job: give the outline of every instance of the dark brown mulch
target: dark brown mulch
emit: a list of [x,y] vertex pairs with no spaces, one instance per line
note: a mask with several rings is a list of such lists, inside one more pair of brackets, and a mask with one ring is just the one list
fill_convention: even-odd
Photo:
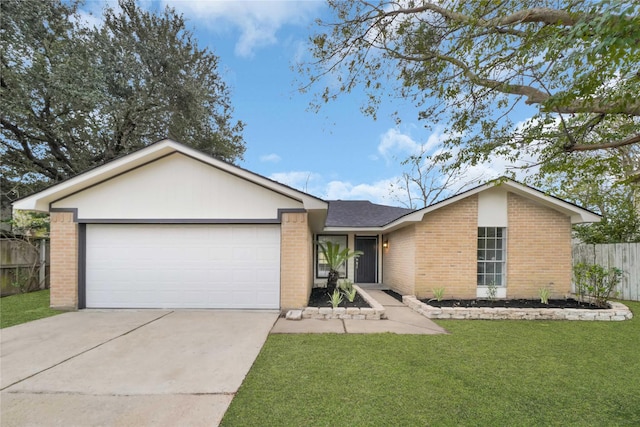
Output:
[[384,292],[397,300],[401,302],[403,302],[402,299],[402,295],[392,290],[387,289],[382,291]]
[[[308,306],[311,307],[332,307],[329,295],[325,288],[313,288],[309,299]],[[346,297],[343,296],[343,300],[338,307],[349,307],[366,308],[370,308],[370,305],[359,295],[361,294],[357,294],[353,302],[349,302]]]
[[466,300],[444,300],[438,301],[434,299],[421,299],[422,302],[434,307],[462,307],[466,308],[479,307],[495,307],[518,308],[570,308],[591,309],[596,310],[610,308],[608,307],[601,307],[578,301],[574,299],[561,299],[549,300],[548,304],[544,304],[537,300],[520,299],[504,300],[499,299],[491,301],[482,299]]

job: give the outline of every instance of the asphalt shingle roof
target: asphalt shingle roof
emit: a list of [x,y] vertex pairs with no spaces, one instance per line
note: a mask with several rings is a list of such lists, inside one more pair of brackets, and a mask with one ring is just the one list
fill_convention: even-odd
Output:
[[383,226],[415,210],[411,209],[375,204],[368,201],[349,201],[335,200],[333,201],[328,201],[329,205],[326,223],[326,227],[376,227]]

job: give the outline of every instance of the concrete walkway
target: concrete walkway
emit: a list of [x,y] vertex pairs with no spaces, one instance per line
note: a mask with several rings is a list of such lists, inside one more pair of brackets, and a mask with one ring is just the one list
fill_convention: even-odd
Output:
[[387,317],[385,320],[349,320],[335,319],[323,320],[317,319],[287,320],[283,318],[279,318],[270,333],[383,333],[436,335],[449,333],[429,319],[417,313],[405,305],[381,290],[367,289],[366,292],[373,298],[384,306]]

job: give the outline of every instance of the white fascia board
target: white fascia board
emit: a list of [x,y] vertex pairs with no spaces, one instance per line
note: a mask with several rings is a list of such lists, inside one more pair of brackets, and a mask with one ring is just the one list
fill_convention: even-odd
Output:
[[230,164],[211,157],[198,151],[169,139],[165,139],[135,152],[96,168],[13,203],[13,210],[27,210],[48,212],[50,203],[137,167],[169,154],[177,152],[181,153],[248,180],[276,192],[301,201],[306,209],[328,209],[328,203],[322,200],[306,194]]
[[381,227],[324,227],[322,230],[323,233],[336,233],[341,234],[356,233],[368,232],[366,233],[372,232],[379,233],[384,229]]

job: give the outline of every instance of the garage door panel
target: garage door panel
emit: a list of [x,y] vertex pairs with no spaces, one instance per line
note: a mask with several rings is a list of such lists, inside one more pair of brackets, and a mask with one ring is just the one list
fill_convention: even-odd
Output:
[[86,306],[97,308],[258,308],[279,309],[280,249],[280,233],[278,225],[158,225],[88,224],[86,244]]

